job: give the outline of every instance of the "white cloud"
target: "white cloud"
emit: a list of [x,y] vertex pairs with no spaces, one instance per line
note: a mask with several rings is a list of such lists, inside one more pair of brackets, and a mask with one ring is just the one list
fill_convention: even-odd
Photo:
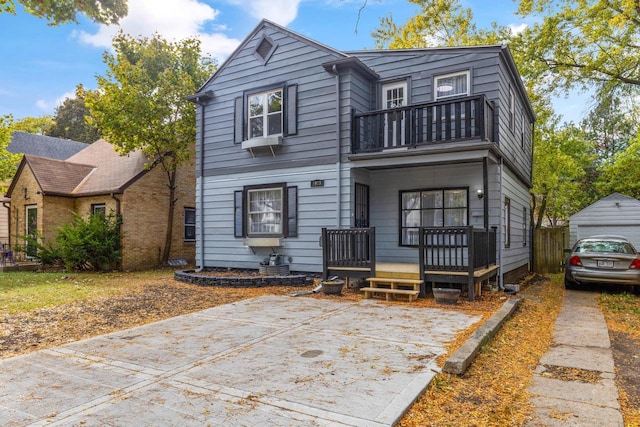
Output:
[[230,3],[245,9],[255,18],[259,20],[265,18],[281,25],[286,26],[292,22],[297,16],[300,0],[229,0]]
[[509,23],[509,28],[511,32],[512,35],[516,35],[521,33],[526,29],[528,25],[525,23],[521,23],[520,25],[510,24]]
[[71,98],[72,99],[76,97],[75,92],[66,92],[54,100],[50,100],[40,99],[36,101],[36,105],[40,110],[45,111],[49,114],[59,106],[62,105],[67,98]]
[[[220,12],[206,4],[202,3],[197,0],[174,0],[170,2],[153,0],[128,0],[129,14],[121,20],[119,26],[112,26],[100,25],[98,31],[92,34],[84,31],[79,32],[77,36],[81,41],[90,45],[101,47],[111,47],[113,38],[121,28],[125,33],[135,37],[141,36],[148,37],[158,32],[166,40],[174,41],[196,36],[201,39],[203,52],[207,53],[220,62],[228,56],[241,42],[222,33],[204,33],[203,27],[218,17]],[[220,25],[215,26],[219,31],[226,29],[225,25]]]

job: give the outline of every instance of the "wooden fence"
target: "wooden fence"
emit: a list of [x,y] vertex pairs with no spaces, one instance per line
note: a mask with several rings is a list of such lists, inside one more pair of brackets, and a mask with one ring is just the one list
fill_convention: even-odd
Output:
[[562,267],[566,256],[564,252],[564,248],[569,248],[569,227],[559,227],[557,228],[551,228],[535,229],[534,236],[533,271],[540,274],[553,273],[557,273],[562,271]]

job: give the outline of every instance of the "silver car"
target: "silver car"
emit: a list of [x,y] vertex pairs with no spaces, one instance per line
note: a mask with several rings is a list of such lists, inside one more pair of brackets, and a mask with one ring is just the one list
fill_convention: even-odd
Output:
[[640,286],[640,255],[629,241],[623,237],[615,236],[594,236],[578,241],[573,247],[565,265],[565,288],[574,289],[581,285],[589,283],[626,285],[635,286]]

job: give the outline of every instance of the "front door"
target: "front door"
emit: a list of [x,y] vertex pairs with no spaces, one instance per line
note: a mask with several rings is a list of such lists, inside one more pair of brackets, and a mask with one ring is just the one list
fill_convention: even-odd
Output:
[[[404,146],[405,142],[405,122],[404,111],[399,111],[395,112],[391,112],[386,115],[384,130],[384,147],[387,148]],[[382,109],[393,109],[407,105],[407,85],[406,81],[384,84],[382,88]]]
[[26,243],[26,255],[28,259],[33,259],[37,257],[37,248],[32,242],[37,240],[37,206],[26,206],[26,222],[25,220],[26,228],[25,233],[29,238]]

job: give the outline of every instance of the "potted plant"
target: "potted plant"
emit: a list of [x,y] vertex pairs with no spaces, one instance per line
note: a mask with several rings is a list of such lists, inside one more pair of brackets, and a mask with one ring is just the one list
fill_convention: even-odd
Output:
[[461,289],[445,288],[432,288],[435,301],[440,304],[456,304],[458,299],[461,292]]
[[341,294],[345,281],[341,280],[336,277],[332,277],[327,280],[321,281],[321,290],[326,294],[330,294],[337,295]]

